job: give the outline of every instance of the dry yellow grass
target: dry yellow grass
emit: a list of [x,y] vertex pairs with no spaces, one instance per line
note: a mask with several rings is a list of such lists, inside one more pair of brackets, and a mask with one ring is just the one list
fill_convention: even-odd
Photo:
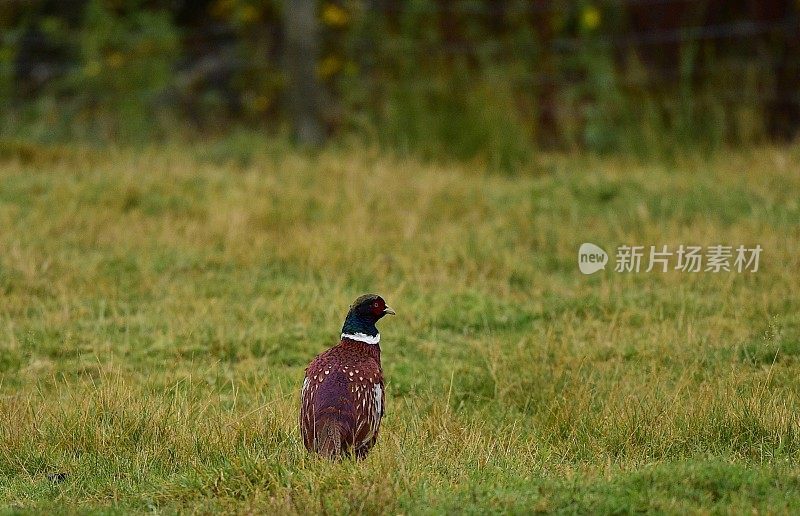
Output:
[[[400,513],[564,511],[793,512],[800,506],[799,431],[800,287],[800,150],[770,148],[660,166],[576,157],[541,157],[537,170],[512,177],[482,174],[468,165],[435,165],[385,156],[369,149],[332,149],[312,157],[265,143],[245,158],[183,146],[129,150],[42,149],[11,146],[0,151],[0,437],[0,505],[44,511],[247,511]],[[382,325],[388,411],[378,446],[364,463],[327,464],[304,453],[296,426],[298,392],[304,364],[335,341],[348,303],[365,291],[380,292],[399,314]],[[578,273],[576,252],[585,240],[612,250],[619,244],[760,244],[764,249],[758,273]]]

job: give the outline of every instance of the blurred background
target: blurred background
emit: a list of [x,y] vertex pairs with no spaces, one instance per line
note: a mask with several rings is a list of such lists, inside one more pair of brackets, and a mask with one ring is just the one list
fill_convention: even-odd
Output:
[[294,0],[1,0],[0,5],[0,136],[42,142],[72,140],[135,142],[225,134],[250,129],[289,137],[311,146],[344,138],[359,138],[397,152],[435,158],[476,160],[506,171],[522,165],[538,150],[585,150],[597,153],[623,152],[646,156],[791,140],[800,127],[800,2],[796,0],[619,0],[615,1],[421,0]]

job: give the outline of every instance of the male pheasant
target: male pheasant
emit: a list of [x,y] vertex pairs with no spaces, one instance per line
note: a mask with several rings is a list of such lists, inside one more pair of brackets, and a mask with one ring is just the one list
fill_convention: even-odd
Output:
[[300,427],[305,447],[327,458],[333,459],[355,454],[356,458],[363,459],[376,442],[380,424],[384,411],[384,388],[380,357],[380,335],[375,325],[383,316],[395,313],[380,296],[373,294],[361,295],[351,306],[343,324],[340,343],[317,356],[306,369],[301,398]]

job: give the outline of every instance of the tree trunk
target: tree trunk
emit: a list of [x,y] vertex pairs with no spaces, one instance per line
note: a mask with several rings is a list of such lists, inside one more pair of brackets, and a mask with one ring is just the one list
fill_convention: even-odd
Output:
[[285,0],[284,5],[283,19],[285,31],[285,65],[288,81],[286,96],[292,119],[294,135],[299,143],[314,146],[322,145],[324,138],[324,132],[321,122],[323,95],[316,71],[316,66],[319,49],[319,34],[315,0]]

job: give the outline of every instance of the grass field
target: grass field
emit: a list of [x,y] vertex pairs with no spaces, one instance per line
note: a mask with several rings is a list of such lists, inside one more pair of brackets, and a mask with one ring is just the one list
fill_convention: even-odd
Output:
[[[332,149],[313,157],[268,144],[243,154],[222,144],[128,150],[1,146],[0,158],[0,507],[46,512],[216,511],[296,513],[617,512],[783,513],[800,511],[800,150],[768,148],[659,165],[612,159],[542,156],[536,168],[513,177],[481,173],[478,166],[425,164],[364,149]],[[388,408],[379,443],[365,462],[326,463],[304,452],[296,425],[303,367],[317,353],[336,342],[347,306],[358,294],[372,291],[382,294],[399,315],[380,322]],[[576,248],[587,240],[612,251],[617,245],[759,244],[764,248],[758,273],[578,273]]]

